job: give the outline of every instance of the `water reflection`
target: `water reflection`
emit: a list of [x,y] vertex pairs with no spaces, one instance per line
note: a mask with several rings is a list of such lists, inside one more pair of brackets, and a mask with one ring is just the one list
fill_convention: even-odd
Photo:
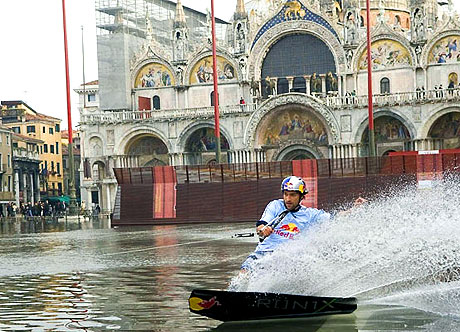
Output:
[[447,326],[451,327],[457,324],[455,320],[432,315],[425,312],[387,306],[360,305],[355,314],[303,320],[244,323],[243,328],[241,324],[223,324],[190,313],[188,309],[188,296],[193,288],[223,289],[237,270],[242,260],[255,247],[257,238],[231,239],[232,233],[250,230],[251,224],[213,225],[182,225],[109,229],[104,222],[94,221],[86,223],[34,225],[2,225],[0,240],[0,331],[25,330],[93,331],[108,330],[188,331],[260,331],[336,331],[411,330],[418,328]]

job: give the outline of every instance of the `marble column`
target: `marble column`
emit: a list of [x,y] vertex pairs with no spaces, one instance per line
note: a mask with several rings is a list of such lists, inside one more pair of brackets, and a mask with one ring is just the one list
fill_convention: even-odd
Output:
[[106,208],[107,212],[111,213],[111,200],[110,185],[106,185],[106,193],[107,197],[106,202]]
[[309,95],[311,94],[310,87],[310,77],[312,76],[308,75],[306,75],[304,76],[306,87],[306,94]]
[[40,191],[39,181],[39,177],[37,173],[33,172],[35,184],[36,191],[35,189],[36,193],[36,201],[39,202],[40,202],[41,198]]
[[343,78],[341,74],[339,77],[338,75],[338,96],[342,96],[343,95],[342,86],[342,82]]
[[318,76],[321,78],[322,84],[322,95],[325,95],[327,91],[326,90],[326,75],[322,74]]
[[289,93],[293,88],[294,77],[292,76],[286,77],[287,81],[288,79],[289,89]]
[[19,208],[19,196],[20,192],[19,181],[19,171],[17,170],[16,169],[14,173],[15,189],[15,198],[16,204]]
[[30,201],[33,206],[35,202],[34,197],[34,193],[35,189],[33,175],[32,173],[29,174],[30,182],[30,190],[31,192]]

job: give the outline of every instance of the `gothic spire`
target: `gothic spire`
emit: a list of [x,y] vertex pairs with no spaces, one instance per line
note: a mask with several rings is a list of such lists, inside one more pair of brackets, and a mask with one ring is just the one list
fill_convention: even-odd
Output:
[[177,0],[175,17],[174,24],[174,28],[178,28],[185,27],[186,25],[186,20],[184,10],[182,5],[181,0]]
[[245,9],[244,0],[237,0],[236,10],[235,11],[234,18],[235,20],[247,17],[247,13]]

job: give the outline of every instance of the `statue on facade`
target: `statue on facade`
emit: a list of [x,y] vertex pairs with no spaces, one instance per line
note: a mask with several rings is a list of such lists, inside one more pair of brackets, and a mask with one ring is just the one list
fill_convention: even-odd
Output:
[[181,32],[177,31],[175,35],[175,56],[176,54],[175,60],[180,60],[184,59],[184,40],[182,35]]
[[352,44],[356,43],[358,31],[356,23],[354,19],[353,13],[349,12],[347,15],[345,25],[345,39],[347,44]]
[[269,96],[274,95],[276,91],[275,88],[275,83],[273,80],[272,81],[268,75],[265,79],[265,92],[264,96],[268,97]]
[[320,77],[318,76],[317,76],[316,72],[311,76],[310,83],[310,89],[311,93],[321,93],[322,91],[322,81]]
[[326,78],[326,89],[327,93],[331,92],[335,92],[338,91],[338,80],[336,75],[331,72],[328,72]]
[[414,13],[414,21],[413,26],[415,38],[415,41],[422,41],[426,39],[426,36],[424,24],[424,20],[422,12],[419,8],[417,8]]
[[237,30],[236,33],[236,42],[237,40],[236,50],[240,53],[244,53],[246,50],[246,35],[244,29],[241,24],[238,24]]
[[251,79],[250,88],[250,93],[251,93],[253,97],[258,98],[260,95],[259,82],[254,80],[254,78]]
[[348,65],[348,68],[351,68],[352,66],[352,61],[354,53],[353,50],[349,49],[346,52],[346,57]]
[[243,58],[242,57],[239,61],[239,67],[241,71],[243,78],[242,76],[242,80],[247,80],[247,75],[246,64],[246,60]]
[[178,66],[176,70],[178,85],[182,85],[183,83],[183,68],[179,66]]

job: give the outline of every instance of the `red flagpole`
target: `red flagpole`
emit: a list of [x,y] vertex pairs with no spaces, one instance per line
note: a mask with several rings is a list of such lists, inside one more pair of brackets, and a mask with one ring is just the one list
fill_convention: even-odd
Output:
[[366,0],[367,24],[367,51],[368,73],[368,110],[369,126],[368,124],[369,130],[369,156],[375,156],[374,130],[373,109],[373,101],[372,78],[372,70],[371,43],[370,28],[371,30],[370,19],[370,0]]
[[69,134],[69,142],[72,142],[72,128],[71,109],[70,86],[69,68],[68,51],[68,47],[66,25],[66,17],[65,4],[65,0],[62,0],[63,22],[64,42],[65,60],[66,82],[67,109],[68,130]]
[[217,67],[216,44],[216,36],[215,25],[214,4],[214,0],[211,0],[211,5],[212,27],[212,39],[213,61],[213,73],[214,93],[213,98],[214,96],[214,108],[215,126],[216,148],[216,160],[217,164],[221,164],[221,160],[220,155],[221,155],[220,136],[219,112],[218,83]]
[[62,0],[63,24],[64,42],[65,60],[66,82],[67,111],[68,129],[68,146],[69,162],[68,189],[70,198],[69,207],[69,215],[76,215],[77,209],[76,203],[75,182],[75,170],[73,148],[73,136],[71,114],[70,82],[69,71],[68,47],[67,44],[66,18],[65,5],[65,0]]

